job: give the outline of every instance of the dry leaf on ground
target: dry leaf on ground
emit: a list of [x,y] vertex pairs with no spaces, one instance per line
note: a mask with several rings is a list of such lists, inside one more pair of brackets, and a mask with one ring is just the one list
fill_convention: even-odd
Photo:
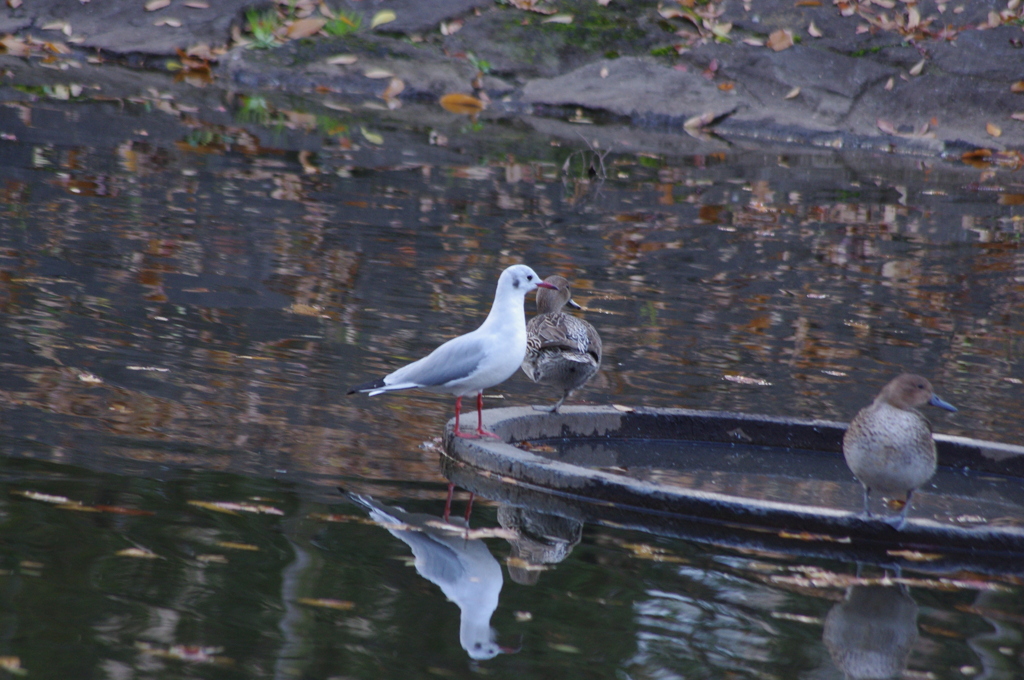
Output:
[[876,124],[879,129],[884,132],[891,135],[897,135],[898,132],[894,124],[888,121],[881,119],[877,119]]
[[767,42],[767,46],[774,51],[781,51],[793,46],[793,32],[787,29],[779,29],[770,34]]
[[327,19],[323,18],[307,18],[294,21],[288,28],[286,34],[290,39],[300,39],[310,37],[319,32],[327,24]]
[[473,115],[478,113],[484,109],[484,103],[479,99],[470,95],[459,93],[451,93],[441,97],[439,101],[440,105],[447,111],[454,113],[465,115]]
[[374,28],[380,25],[395,21],[397,17],[394,11],[390,10],[381,10],[375,14],[371,22],[370,29]]

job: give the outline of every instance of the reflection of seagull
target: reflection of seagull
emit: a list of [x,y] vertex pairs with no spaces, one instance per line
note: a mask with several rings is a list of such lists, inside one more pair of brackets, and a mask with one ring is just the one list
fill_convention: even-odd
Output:
[[520,585],[534,585],[539,581],[540,572],[546,565],[561,563],[581,540],[583,524],[577,520],[509,505],[501,505],[497,512],[498,521],[503,528],[513,530],[518,536],[513,540],[509,540],[511,551],[507,565],[510,578]]
[[899,516],[893,520],[895,528],[900,529],[905,523],[914,490],[929,480],[936,470],[937,456],[930,422],[916,409],[927,404],[952,411],[958,410],[934,394],[930,382],[921,376],[902,374],[887,384],[872,403],[858,412],[844,435],[843,444],[844,457],[851,470],[864,487],[864,515],[870,518],[869,497],[871,490],[892,494],[906,494],[906,502]]
[[439,517],[421,513],[410,513],[398,507],[386,506],[366,496],[348,493],[350,499],[368,510],[370,518],[387,528],[390,533],[411,547],[415,559],[414,566],[420,575],[439,586],[447,598],[461,609],[460,643],[472,659],[488,660],[503,652],[513,651],[496,644],[490,618],[497,607],[503,582],[501,567],[482,540],[463,538],[463,532],[467,529],[444,524]]
[[[503,382],[513,375],[522,362],[526,352],[526,327],[524,307],[525,295],[539,287],[554,287],[544,281],[527,265],[514,265],[505,269],[500,276],[491,310],[482,325],[474,331],[447,341],[425,357],[401,368],[380,379],[351,388],[348,393],[367,392],[372,396],[384,392],[414,388],[456,395],[455,420],[455,437],[498,437],[482,428],[482,391]],[[462,396],[477,395],[478,425],[476,433],[463,433],[459,427]]]
[[834,662],[847,678],[880,680],[900,677],[907,665],[909,655],[918,638],[917,618],[918,607],[904,586],[854,586],[848,589],[845,600],[835,605],[830,611],[824,623],[823,640]]
[[532,318],[527,326],[527,352],[522,364],[523,371],[532,381],[554,386],[562,390],[562,396],[552,407],[538,410],[547,410],[555,413],[572,392],[581,387],[599,371],[602,355],[602,343],[599,335],[590,323],[563,311],[565,305],[580,308],[571,298],[569,282],[561,276],[551,276],[544,280],[553,288],[538,290],[536,298],[537,315]]

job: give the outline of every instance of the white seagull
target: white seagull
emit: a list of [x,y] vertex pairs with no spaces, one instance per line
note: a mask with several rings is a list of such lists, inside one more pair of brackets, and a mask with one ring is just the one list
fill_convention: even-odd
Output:
[[490,620],[499,603],[499,595],[504,581],[500,565],[481,539],[466,539],[463,534],[467,527],[460,528],[441,521],[441,518],[421,513],[410,513],[399,507],[384,505],[367,496],[347,492],[349,498],[366,509],[370,517],[411,548],[415,559],[414,566],[420,575],[439,586],[446,597],[460,607],[460,643],[472,659],[485,660],[493,658],[499,654],[518,651],[497,644]]
[[[348,393],[365,392],[372,396],[385,392],[414,388],[456,395],[454,435],[467,438],[499,437],[482,428],[482,393],[484,389],[500,384],[513,375],[520,366],[526,354],[527,338],[524,304],[525,295],[539,287],[554,288],[551,284],[545,282],[527,265],[514,265],[505,269],[500,276],[491,310],[481,326],[474,331],[447,341],[425,357],[401,368],[380,379],[351,388]],[[478,427],[475,433],[461,431],[459,424],[462,396],[477,395]]]

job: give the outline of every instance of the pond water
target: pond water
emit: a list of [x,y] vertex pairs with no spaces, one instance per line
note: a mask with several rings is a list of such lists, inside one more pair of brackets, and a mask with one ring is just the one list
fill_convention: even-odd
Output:
[[[437,527],[447,488],[438,466],[439,435],[453,412],[452,399],[425,394],[345,396],[346,387],[378,377],[478,324],[488,310],[499,271],[515,261],[567,277],[606,345],[602,373],[572,400],[597,403],[729,410],[847,421],[901,370],[920,372],[958,413],[930,412],[936,431],[1019,444],[1024,403],[1024,257],[1020,254],[1024,185],[1020,172],[866,154],[738,148],[718,154],[611,153],[601,163],[580,137],[540,134],[521,124],[440,119],[403,125],[342,116],[330,130],[262,127],[229,102],[201,120],[146,102],[37,103],[0,105],[0,433],[2,638],[0,665],[35,678],[231,677],[380,678],[432,677],[819,678],[863,677],[863,670],[912,678],[1012,678],[1024,675],[1024,609],[1018,565],[984,575],[911,572],[886,581],[884,568],[701,544],[609,526],[561,527],[550,568],[537,573],[506,557],[528,550],[504,533],[451,536]],[[486,395],[485,406],[553,402],[558,396],[519,375]],[[479,498],[471,518],[474,529],[524,523],[512,511]],[[439,546],[468,576],[454,579],[426,545]],[[358,506],[338,486],[374,499]]]

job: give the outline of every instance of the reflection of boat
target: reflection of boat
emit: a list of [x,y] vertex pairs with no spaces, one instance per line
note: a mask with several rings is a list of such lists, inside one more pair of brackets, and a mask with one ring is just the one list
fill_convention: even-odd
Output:
[[540,414],[526,407],[485,411],[485,424],[504,437],[502,442],[460,441],[447,437],[442,466],[447,477],[462,488],[502,503],[585,522],[596,522],[714,543],[891,564],[910,559],[918,569],[942,570],[964,566],[984,570],[1024,572],[1024,447],[936,435],[940,467],[935,477],[915,498],[915,513],[899,533],[883,522],[861,518],[862,490],[842,460],[841,447],[844,424],[680,409],[633,409],[569,406],[557,414]]
[[918,606],[904,586],[872,586],[850,586],[844,600],[831,609],[824,623],[823,640],[834,662],[846,678],[880,680],[899,677],[905,670],[911,650],[918,638],[917,618]]
[[501,567],[482,540],[465,538],[462,531],[467,527],[459,520],[453,519],[450,524],[443,523],[442,518],[422,513],[409,513],[401,508],[384,505],[367,496],[356,494],[346,494],[353,501],[369,511],[369,516],[410,547],[415,558],[415,568],[420,575],[439,586],[444,594],[461,609],[460,644],[473,659],[482,660],[490,659],[507,650],[496,643],[490,619],[497,606],[503,582]]

